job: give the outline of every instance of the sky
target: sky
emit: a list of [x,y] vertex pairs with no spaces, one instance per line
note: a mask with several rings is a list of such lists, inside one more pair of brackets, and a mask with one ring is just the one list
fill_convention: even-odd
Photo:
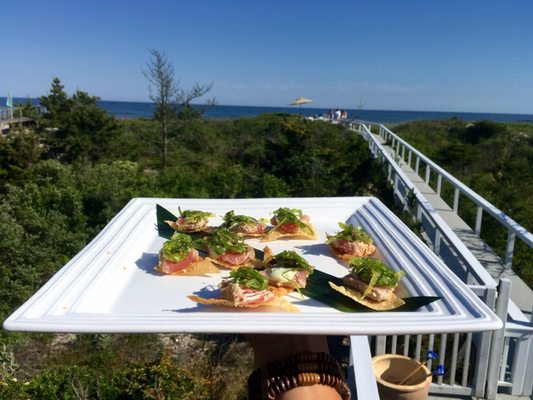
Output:
[[14,97],[37,97],[48,93],[53,77],[59,77],[69,95],[78,89],[105,100],[149,102],[148,82],[143,73],[151,48],[165,53],[175,70],[175,78],[185,90],[196,84],[214,84],[210,94],[221,105],[285,106],[299,96],[313,99],[313,107],[383,110],[443,111],[533,114],[533,1],[529,0],[351,0],[282,0],[257,1],[225,0],[149,0],[90,0],[36,0],[14,1],[0,0],[0,96],[5,97],[10,90]]

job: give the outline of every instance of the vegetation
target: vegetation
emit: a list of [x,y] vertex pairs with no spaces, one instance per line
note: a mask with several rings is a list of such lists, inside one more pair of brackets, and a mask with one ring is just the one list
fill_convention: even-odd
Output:
[[54,78],[49,95],[40,97],[39,101],[47,110],[43,115],[41,123],[44,128],[48,128],[49,135],[43,138],[47,148],[48,157],[67,162],[86,160],[93,162],[100,161],[103,157],[110,156],[110,144],[119,132],[117,122],[103,110],[97,106],[98,97],[90,96],[85,92],[78,90],[70,97],[66,95],[58,78]]
[[[166,168],[161,169],[160,122],[151,119],[117,120],[96,107],[96,98],[78,90],[72,96],[66,95],[59,79],[54,79],[50,93],[40,99],[47,109],[36,131],[12,131],[0,139],[0,321],[4,319],[28,298],[102,229],[109,220],[134,196],[214,198],[308,196],[381,195],[383,199],[391,199],[381,171],[373,161],[363,140],[340,126],[302,120],[295,116],[281,114],[226,121],[207,121],[197,115],[170,126]],[[245,379],[253,366],[250,347],[237,336],[173,335],[53,335],[0,332],[0,398],[19,399],[114,399],[118,398],[149,399],[246,399]],[[233,379],[225,379],[229,369]]]
[[[366,143],[359,137],[337,125],[307,121],[286,114],[270,114],[248,119],[209,121],[196,114],[173,114],[173,122],[168,125],[167,162],[162,164],[161,120],[156,119],[117,120],[96,107],[96,98],[78,90],[71,97],[65,93],[59,79],[54,79],[50,93],[40,99],[47,109],[35,131],[12,131],[0,139],[0,321],[4,319],[28,298],[102,229],[109,220],[133,197],[245,198],[250,197],[376,195],[393,208],[391,194],[380,166],[371,159]],[[19,399],[246,399],[245,379],[252,369],[252,352],[246,342],[236,335],[63,335],[10,333],[0,330],[0,398]],[[531,126],[483,123],[468,125],[460,120],[420,123],[397,126],[395,130],[531,230],[531,211],[526,205],[531,193]]]
[[213,84],[205,85],[195,84],[191,89],[185,90],[179,84],[174,75],[174,68],[167,58],[165,54],[152,48],[146,68],[143,72],[149,83],[150,98],[155,105],[154,119],[158,121],[160,125],[161,143],[161,160],[162,168],[166,167],[168,152],[168,146],[171,132],[175,125],[182,121],[197,118],[209,107],[215,104],[215,99],[208,99],[204,108],[192,108],[191,102],[204,96],[211,90]]
[[[474,124],[455,119],[436,121],[419,121],[394,126],[393,131],[402,137],[427,156],[523,226],[529,231],[533,231],[533,210],[530,205],[533,192],[533,125],[529,123],[499,123],[488,121],[480,121]],[[507,238],[507,230],[489,216],[485,215],[482,225],[481,236],[500,256],[504,257]],[[513,270],[518,274],[533,288],[533,272],[532,251],[517,238],[513,262]],[[463,196],[460,200],[459,213],[472,228],[475,223],[476,209],[473,202]],[[453,190],[451,186],[443,184],[443,196],[449,204],[453,204]]]

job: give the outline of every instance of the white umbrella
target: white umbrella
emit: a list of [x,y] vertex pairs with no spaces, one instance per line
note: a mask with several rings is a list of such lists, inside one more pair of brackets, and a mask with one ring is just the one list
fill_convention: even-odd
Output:
[[312,100],[303,97],[298,97],[288,105],[297,105],[300,107],[300,111],[301,111],[301,107],[303,104],[307,104],[312,103]]

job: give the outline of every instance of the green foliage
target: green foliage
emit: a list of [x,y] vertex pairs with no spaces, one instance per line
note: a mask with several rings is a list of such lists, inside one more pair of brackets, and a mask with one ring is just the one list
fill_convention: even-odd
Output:
[[[39,137],[33,133],[25,133],[14,130],[8,136],[0,135],[0,180],[4,182],[15,180],[24,180],[24,171],[40,160],[42,151]],[[1,185],[0,190],[2,190]]]
[[[0,310],[2,320],[29,297],[90,240],[134,197],[225,198],[308,196],[379,195],[390,197],[381,168],[373,161],[363,139],[339,126],[303,120],[283,114],[228,121],[210,121],[182,116],[171,125],[167,169],[160,169],[160,137],[157,121],[140,119],[117,121],[101,113],[96,106],[97,99],[79,91],[69,98],[58,80],[54,80],[50,95],[41,99],[49,111],[42,120],[41,126],[58,130],[43,130],[38,134],[15,134],[0,139]],[[0,398],[24,399],[31,398],[108,398],[245,399],[245,377],[250,371],[253,357],[235,344],[203,342],[199,349],[193,348],[190,355],[165,356],[165,347],[156,335],[79,335],[66,344],[57,344],[53,335],[16,335],[1,331],[0,344],[6,345],[5,356],[14,363],[3,363],[0,387]],[[231,380],[224,379],[228,369],[236,378]]]
[[[120,128],[117,135],[110,144],[109,153],[110,151],[110,159],[115,160],[127,160],[137,162],[143,161],[143,164],[150,168],[155,167],[159,167],[160,163],[158,158],[160,143],[160,137],[157,131],[157,127],[153,120],[139,118],[118,121]],[[153,165],[150,163],[153,159]]]
[[56,271],[58,267],[67,262],[86,242],[88,237],[83,228],[85,219],[83,214],[81,198],[67,168],[56,162],[41,162],[33,168],[32,181],[24,182],[20,186],[6,185],[6,194],[0,198],[0,219],[3,223],[0,233],[2,251],[0,255],[0,279],[5,289],[0,292],[1,315],[5,315],[10,308],[21,303]]
[[[117,121],[97,107],[96,98],[80,91],[69,97],[56,77],[48,95],[39,99],[48,111],[40,121],[41,130],[36,133],[11,133],[0,138],[0,316],[2,320],[33,293],[84,246],[132,197],[221,198],[378,195],[389,207],[395,208],[383,168],[370,157],[366,143],[358,136],[338,125],[307,121],[287,114],[267,114],[254,118],[219,121],[202,120],[185,100],[181,111],[167,120],[168,137],[161,136],[161,121],[142,119]],[[0,339],[0,398],[12,399],[45,398],[74,399],[83,398],[106,399],[245,399],[245,379],[252,366],[251,352],[234,340],[220,340],[197,335],[178,349],[168,344],[185,340],[184,336],[162,338],[156,335],[77,335],[62,342],[54,335],[13,334],[1,331]],[[496,124],[484,121],[471,125],[453,118],[447,121],[422,121],[395,127],[395,131],[531,230],[532,211],[528,201],[532,196],[533,126],[529,124]],[[517,243],[514,268],[533,283],[530,250]],[[506,236],[485,217],[483,235],[494,233],[489,239],[500,250]],[[475,219],[475,207],[461,199],[461,209],[467,220]],[[161,148],[168,138],[166,168],[161,170]]]
[[64,400],[87,399],[174,399],[178,400],[193,399],[211,399],[212,383],[192,373],[187,369],[177,367],[169,358],[161,358],[160,360],[148,363],[128,363],[120,367],[109,370],[99,369],[85,365],[61,365],[53,367],[40,373],[28,381],[20,382],[15,378],[10,378],[0,384],[0,398],[19,399],[60,399]]
[[158,362],[138,365],[123,369],[117,373],[113,380],[112,390],[119,393],[113,398],[142,399],[147,399],[160,398],[181,400],[192,399],[210,399],[209,386],[209,382],[194,376],[189,370],[177,367],[167,358],[163,358]]
[[191,102],[200,98],[207,94],[212,89],[212,84],[206,85],[195,84],[191,89],[185,89],[180,86],[179,80],[175,78],[173,65],[168,59],[164,52],[154,49],[150,49],[146,67],[143,72],[149,83],[149,88],[150,98],[154,104],[155,108],[154,113],[154,119],[159,123],[160,145],[160,156],[162,169],[166,169],[169,156],[169,142],[176,138],[176,132],[182,126],[182,122],[198,120],[206,109],[215,104],[215,99],[208,99],[204,108],[192,107]]
[[506,130],[504,125],[489,121],[480,121],[473,124],[469,124],[460,135],[460,139],[466,143],[477,144],[495,136],[505,134]]
[[116,161],[92,165],[80,164],[75,165],[72,172],[82,194],[83,214],[89,216],[87,223],[87,228],[93,228],[88,232],[95,234],[122,208],[133,198],[151,195],[151,176],[144,174],[138,164],[128,161]]
[[[414,122],[397,126],[393,130],[468,186],[487,199],[506,214],[531,231],[533,227],[533,209],[529,206],[533,193],[533,125],[524,123],[497,123],[489,121],[481,121],[470,125],[456,119],[440,121],[426,121]],[[508,234],[495,220],[485,214],[483,220],[481,234],[483,239],[503,258]],[[513,269],[533,288],[533,273],[532,250],[523,244],[517,243],[513,259]],[[473,228],[476,216],[476,208],[472,202],[462,196],[458,207],[461,217]],[[453,192],[445,188],[442,192],[450,205]]]
[[49,157],[56,158],[66,162],[81,160],[98,161],[109,155],[110,145],[118,133],[118,125],[114,117],[110,116],[102,109],[97,106],[97,97],[91,96],[85,92],[78,90],[70,98],[64,91],[59,79],[55,77],[49,95],[40,97],[39,102],[48,110],[43,115],[41,122],[44,127],[48,129],[45,136]]

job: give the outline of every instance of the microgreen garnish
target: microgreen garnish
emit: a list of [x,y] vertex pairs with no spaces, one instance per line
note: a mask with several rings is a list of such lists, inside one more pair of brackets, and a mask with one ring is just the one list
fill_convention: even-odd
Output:
[[285,250],[270,258],[267,263],[270,268],[285,268],[295,270],[302,270],[312,274],[314,268],[302,257],[293,251]]
[[180,207],[178,207],[178,212],[179,210],[180,217],[184,218],[187,223],[196,223],[200,221],[204,220],[210,217],[214,217],[216,215],[212,213],[196,210],[183,210],[182,211]]
[[161,252],[164,258],[170,261],[177,262],[181,261],[188,255],[190,251],[193,246],[193,242],[192,238],[188,235],[181,233],[175,232],[169,241],[164,243],[162,247]]
[[237,269],[230,272],[230,277],[232,282],[251,289],[261,290],[265,290],[268,286],[268,279],[263,275],[259,272],[249,267],[241,267]]
[[220,228],[211,235],[212,236],[204,238],[204,243],[206,247],[214,251],[216,254],[221,255],[227,252],[236,253],[243,253],[248,250],[248,246],[244,243],[244,239],[239,235],[224,228]]
[[338,223],[341,230],[334,235],[328,237],[326,243],[330,244],[336,240],[345,240],[353,242],[357,241],[369,244],[373,243],[373,241],[368,233],[364,231],[361,226],[355,226],[351,224]]
[[281,226],[285,224],[295,224],[300,228],[306,231],[312,235],[313,231],[309,225],[305,223],[300,220],[303,214],[300,209],[292,209],[283,207],[274,211],[273,215],[277,222],[277,224],[274,228],[274,230]]
[[369,285],[363,294],[363,298],[371,292],[374,286],[379,286],[388,288],[392,288],[396,287],[400,279],[405,275],[405,271],[395,272],[378,259],[362,257],[360,258],[352,258],[349,263],[352,273]]
[[259,223],[255,218],[243,215],[236,215],[233,210],[231,210],[225,214],[223,218],[224,222],[221,227],[231,230],[241,225],[252,224],[257,224]]

